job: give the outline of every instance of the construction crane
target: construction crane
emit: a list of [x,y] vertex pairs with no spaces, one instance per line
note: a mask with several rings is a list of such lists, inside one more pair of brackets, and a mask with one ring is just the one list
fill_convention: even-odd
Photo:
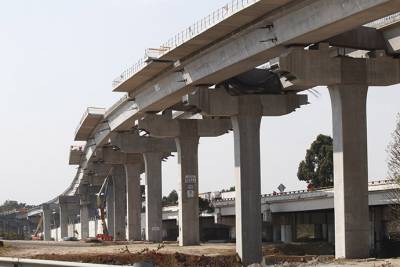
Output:
[[113,238],[109,233],[107,225],[105,218],[106,201],[106,197],[108,193],[109,189],[109,186],[110,176],[112,172],[112,168],[108,174],[104,181],[100,190],[96,195],[96,201],[97,207],[99,210],[100,217],[103,231],[103,234],[98,234],[95,238],[105,241],[111,241],[114,239]]
[[43,235],[38,233],[40,232],[40,231],[43,227],[43,216],[40,216],[40,218],[36,229],[34,233],[31,237],[32,240],[43,240]]

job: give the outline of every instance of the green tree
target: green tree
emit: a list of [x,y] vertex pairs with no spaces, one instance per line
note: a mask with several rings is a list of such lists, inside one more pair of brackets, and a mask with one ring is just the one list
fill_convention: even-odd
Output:
[[170,205],[177,204],[178,200],[178,192],[177,194],[176,190],[172,190],[168,196],[164,196],[162,201],[163,203],[163,205]]
[[224,192],[231,192],[235,191],[235,186],[232,186],[228,189],[223,189],[221,190],[222,194]]
[[322,187],[333,186],[333,139],[329,136],[319,134],[316,139],[311,145],[311,147],[307,150],[305,160],[301,161],[299,165],[297,175],[299,180],[305,181],[316,188]]
[[200,214],[204,212],[209,213],[210,213],[214,212],[214,208],[211,203],[208,199],[204,199],[200,197],[199,198],[199,212]]
[[1,205],[0,206],[0,212],[10,211],[16,209],[25,208],[29,208],[33,207],[32,205],[28,205],[25,203],[20,203],[17,201],[11,200],[7,200]]

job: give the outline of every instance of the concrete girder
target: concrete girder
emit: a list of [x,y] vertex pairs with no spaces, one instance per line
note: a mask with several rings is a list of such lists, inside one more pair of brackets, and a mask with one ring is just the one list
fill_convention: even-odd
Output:
[[118,106],[111,110],[109,114],[106,114],[107,122],[109,129],[109,133],[116,130],[130,130],[134,124],[135,119],[134,115],[138,114],[139,110],[137,102],[132,99],[128,98],[123,98],[121,102]]
[[100,176],[107,175],[112,166],[111,164],[107,164],[100,162],[92,162],[87,164],[85,169],[83,170],[84,176],[93,176],[95,175]]
[[140,136],[137,131],[132,132],[128,132],[112,133],[110,137],[111,145],[119,148],[122,152],[127,153],[136,153],[140,154],[150,152],[165,152],[167,153],[176,152],[176,146],[173,138],[162,138],[164,139],[142,136]]
[[[182,96],[194,90],[194,86],[202,84],[215,84],[260,65],[284,52],[288,45],[316,43],[352,29],[373,20],[390,14],[400,10],[399,0],[367,0],[346,0],[334,1],[318,0],[312,1],[300,2],[283,11],[272,12],[261,21],[216,45],[209,48],[191,59],[181,63],[179,67],[182,72],[168,73],[161,75],[144,86],[141,91],[134,95],[140,112],[162,110],[177,103]],[[265,29],[265,25],[274,25],[270,30]]]
[[324,41],[324,42],[328,43],[332,46],[350,48],[364,50],[387,50],[387,48],[384,37],[382,32],[374,28],[367,27],[361,26],[361,27],[348,31],[330,38]]
[[[157,115],[149,114],[144,118],[138,121],[138,125],[139,129],[143,129],[148,132],[149,132],[151,136],[159,138],[175,138],[180,136],[180,130],[181,128],[180,123],[186,120],[174,119],[170,118],[164,115]],[[222,135],[228,132],[233,128],[229,119],[202,119],[200,120],[195,120],[197,129],[197,136],[202,137],[213,137]]]
[[93,136],[94,145],[97,147],[100,147],[106,144],[108,140],[108,138],[107,138],[110,132],[110,126],[108,122],[109,121],[107,121],[100,124],[99,125],[96,129],[96,131],[94,135]]
[[78,207],[80,202],[80,201],[78,196],[59,196],[58,199],[58,203],[61,204],[66,204],[71,206],[72,207]]
[[298,86],[314,87],[321,85],[354,84],[363,84],[373,86],[386,86],[400,83],[400,60],[391,57],[385,56],[383,51],[381,54],[377,53],[377,57],[369,58],[353,58],[341,56],[335,56],[336,49],[331,49],[326,45],[317,50],[305,50],[302,48],[291,48],[288,53],[279,57],[279,64],[280,72],[289,76],[290,82]]
[[90,137],[100,121],[104,119],[105,110],[106,109],[102,108],[89,107],[84,114],[77,129],[76,129],[74,141],[85,141]]
[[227,93],[225,89],[221,88],[215,89],[210,89],[200,88],[193,94],[189,95],[188,102],[191,105],[198,107],[203,115],[208,116],[214,116],[229,117],[238,115],[242,113],[241,109],[243,105],[241,103],[245,98],[260,103],[262,107],[259,115],[264,116],[281,116],[292,112],[301,106],[307,104],[307,96],[305,95],[288,94],[284,95],[254,95],[232,96]]
[[395,23],[397,24],[391,25],[381,30],[383,33],[384,38],[386,42],[387,50],[389,54],[399,54],[400,52],[400,23]]
[[104,164],[109,164],[113,165],[126,164],[142,162],[142,156],[141,154],[131,153],[126,153],[119,151],[113,149],[113,148],[109,147],[105,147],[102,149],[101,156],[99,153],[99,156]]

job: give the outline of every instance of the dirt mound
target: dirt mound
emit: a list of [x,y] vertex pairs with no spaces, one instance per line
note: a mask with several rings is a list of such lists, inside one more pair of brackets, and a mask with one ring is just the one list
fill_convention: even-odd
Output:
[[[32,257],[38,259],[77,262],[116,265],[131,265],[137,262],[145,262],[152,263],[156,266],[163,267],[177,266],[178,267],[233,267],[240,266],[238,258],[234,253],[234,250],[229,254],[214,256],[212,255],[206,256],[199,254],[193,256],[190,252],[183,253],[167,251],[162,251],[166,246],[166,244],[160,244],[157,248],[153,249],[147,247],[140,251],[132,252],[127,246],[119,248],[118,252],[106,253],[102,252],[91,253],[41,254]],[[292,263],[303,263],[316,260],[321,261],[326,261],[333,260],[334,256],[315,256],[318,255],[333,255],[333,246],[329,244],[321,242],[316,242],[312,243],[271,244],[264,245],[263,254],[267,264]]]
[[126,265],[141,262],[148,262],[160,267],[168,267],[172,266],[183,267],[193,266],[206,267],[235,267],[240,265],[237,261],[235,256],[218,256],[212,257],[188,255],[179,253],[169,254],[164,254],[157,252],[152,251],[143,254],[139,253],[127,253],[105,254],[88,254],[84,255],[80,254],[68,254],[64,255],[46,254],[34,256],[33,258],[38,259],[64,261],[90,263],[118,265]]
[[326,242],[309,242],[305,243],[299,243],[275,244],[267,245],[264,249],[263,255],[287,255],[294,256],[317,255],[334,255],[334,246]]

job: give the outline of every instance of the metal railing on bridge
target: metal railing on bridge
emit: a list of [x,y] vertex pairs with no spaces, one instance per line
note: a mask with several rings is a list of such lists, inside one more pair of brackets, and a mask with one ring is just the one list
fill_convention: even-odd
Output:
[[145,52],[145,57],[141,59],[132,66],[124,71],[120,76],[115,79],[112,84],[113,88],[117,87],[122,83],[127,80],[147,65],[146,60],[148,58],[157,58],[161,57],[177,47],[183,44],[189,40],[205,31],[218,23],[240,11],[260,1],[261,0],[231,0],[229,3],[209,14],[208,16],[204,17],[187,28],[174,36],[162,44],[159,48],[153,49],[147,49]]
[[399,12],[391,15],[377,20],[367,24],[365,26],[369,27],[378,28],[379,29],[400,21],[400,12]]
[[[296,195],[296,196],[301,195],[311,195],[309,194],[316,195],[325,195],[327,191],[331,191],[333,190],[333,186],[329,187],[322,187],[312,190],[298,190],[283,192],[275,192],[266,194],[262,194],[261,197],[262,199],[269,198],[273,198],[288,197]],[[396,184],[395,180],[389,179],[384,179],[386,180],[381,180],[369,181],[368,184],[369,187],[373,186],[386,185]],[[215,202],[233,201],[236,199],[234,198],[223,198],[219,199],[215,199]]]

